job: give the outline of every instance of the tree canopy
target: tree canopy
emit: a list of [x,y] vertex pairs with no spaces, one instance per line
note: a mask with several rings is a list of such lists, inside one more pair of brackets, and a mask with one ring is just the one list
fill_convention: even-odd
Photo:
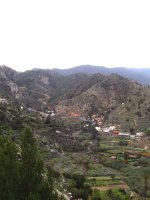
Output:
[[[23,132],[21,143],[21,153],[14,142],[12,141],[10,137],[6,136],[0,136],[0,199],[7,200],[49,200],[53,199],[54,200],[58,200],[59,198],[55,190],[54,185],[54,180],[53,171],[50,169],[45,169],[43,163],[38,154],[36,143],[32,132],[30,128],[25,128]],[[18,154],[22,153],[21,154],[21,159],[18,159]]]

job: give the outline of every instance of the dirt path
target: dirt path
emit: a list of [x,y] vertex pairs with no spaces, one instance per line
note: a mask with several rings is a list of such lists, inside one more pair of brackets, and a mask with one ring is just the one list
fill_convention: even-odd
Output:
[[96,189],[102,191],[104,191],[112,189],[119,189],[120,188],[125,189],[129,188],[128,185],[124,184],[119,184],[121,185],[114,185],[106,186],[102,186],[92,187],[92,189]]

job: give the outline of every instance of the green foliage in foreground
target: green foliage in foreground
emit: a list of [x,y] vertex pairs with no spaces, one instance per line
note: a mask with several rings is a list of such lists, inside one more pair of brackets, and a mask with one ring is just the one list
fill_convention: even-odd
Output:
[[[5,200],[57,200],[59,199],[54,189],[54,177],[51,169],[47,169],[47,174],[44,169],[43,163],[38,156],[36,144],[31,130],[30,128],[26,128],[23,133],[21,145],[21,153],[9,136],[0,136],[0,199]],[[18,159],[18,154],[21,155],[21,159]]]

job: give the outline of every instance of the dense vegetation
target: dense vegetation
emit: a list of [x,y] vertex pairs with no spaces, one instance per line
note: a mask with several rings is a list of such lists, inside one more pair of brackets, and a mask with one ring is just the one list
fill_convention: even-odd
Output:
[[0,199],[7,200],[48,200],[52,199],[57,200],[59,199],[57,194],[54,188],[54,179],[53,172],[50,168],[45,170],[43,163],[39,157],[36,145],[35,140],[32,133],[30,128],[26,128],[23,134],[21,144],[21,148],[17,147],[13,141],[12,141],[10,136],[6,136],[4,135],[0,137]]

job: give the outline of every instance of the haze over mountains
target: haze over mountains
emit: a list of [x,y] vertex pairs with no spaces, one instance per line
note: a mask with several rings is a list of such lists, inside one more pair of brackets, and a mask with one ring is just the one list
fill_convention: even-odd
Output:
[[70,75],[76,73],[83,73],[88,74],[101,73],[105,75],[109,75],[110,74],[115,73],[133,80],[137,81],[142,84],[150,84],[150,68],[131,68],[119,67],[109,68],[102,66],[101,66],[84,65],[80,66],[79,66],[67,69],[53,69],[53,71],[55,71],[63,75]]
[[[26,70],[29,71],[37,71],[41,70],[49,72],[55,72],[59,74],[60,75],[66,76],[74,74],[81,73],[89,75],[91,75],[96,73],[100,73],[105,75],[109,75],[113,73],[123,76],[130,79],[138,82],[145,85],[149,85],[150,83],[150,68],[135,68],[117,67],[109,68],[104,66],[86,65],[83,65],[74,67],[70,68],[64,69],[55,68],[51,69],[45,68],[47,69],[34,68],[31,70]],[[10,68],[3,65],[4,66],[0,66],[3,67]]]

